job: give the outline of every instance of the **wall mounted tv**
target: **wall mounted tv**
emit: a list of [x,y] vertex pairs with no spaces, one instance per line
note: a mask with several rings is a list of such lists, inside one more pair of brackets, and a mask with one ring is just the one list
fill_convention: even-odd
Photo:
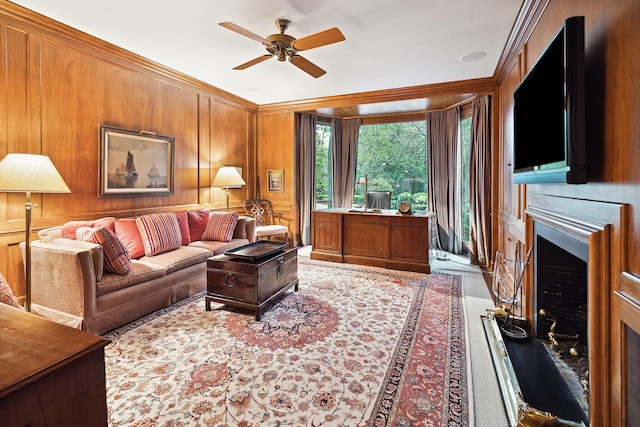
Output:
[[585,127],[585,70],[584,17],[572,17],[567,20],[539,58],[534,66],[527,74],[514,93],[514,157],[513,162],[514,182],[518,184],[535,183],[561,183],[579,184],[587,182]]

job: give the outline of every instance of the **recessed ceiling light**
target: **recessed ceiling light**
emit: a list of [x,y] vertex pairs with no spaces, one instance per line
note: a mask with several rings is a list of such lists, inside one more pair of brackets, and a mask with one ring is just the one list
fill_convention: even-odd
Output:
[[460,61],[465,62],[472,62],[480,60],[486,57],[486,52],[480,51],[476,51],[469,53],[460,57]]
[[259,92],[263,89],[260,87],[249,87],[245,89],[248,91],[251,92]]

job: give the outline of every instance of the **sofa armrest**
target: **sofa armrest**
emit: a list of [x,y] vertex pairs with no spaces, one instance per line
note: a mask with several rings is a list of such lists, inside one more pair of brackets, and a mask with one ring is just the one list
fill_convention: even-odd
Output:
[[[96,292],[96,273],[94,269],[94,263],[89,249],[46,243],[37,240],[31,243],[31,287],[32,303],[83,318],[91,317],[96,314],[97,309]],[[23,241],[21,245],[23,259],[24,259],[26,247]]]

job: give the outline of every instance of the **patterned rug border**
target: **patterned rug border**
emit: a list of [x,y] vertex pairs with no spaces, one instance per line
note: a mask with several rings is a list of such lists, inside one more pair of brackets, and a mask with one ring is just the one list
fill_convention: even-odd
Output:
[[[465,329],[465,314],[462,281],[461,275],[433,271],[429,274],[387,269],[378,267],[313,260],[307,257],[298,257],[298,263],[303,264],[330,267],[337,270],[371,272],[387,277],[400,277],[413,280],[418,292],[404,326],[390,365],[366,426],[373,427],[391,426],[400,403],[400,398],[415,345],[427,295],[430,276],[447,276],[451,278],[450,298],[451,304],[448,319],[451,332],[448,337],[450,350],[447,354],[447,365],[450,369],[447,374],[446,382],[449,386],[441,425],[454,426],[469,426],[469,396],[467,392],[468,386]],[[168,307],[160,309],[124,326],[104,334],[104,338],[114,341],[126,334],[154,320],[202,300],[203,305],[206,291],[201,291]],[[394,426],[403,426],[402,421],[395,420]]]
[[[449,347],[451,351],[448,355],[447,364],[450,368],[447,374],[446,381],[449,385],[447,400],[447,410],[444,411],[443,426],[468,426],[469,421],[467,372],[466,359],[465,320],[464,299],[462,293],[462,276],[448,273],[432,273],[420,280],[418,287],[419,291],[402,332],[403,339],[399,343],[393,357],[395,364],[388,367],[388,372],[375,405],[374,410],[367,426],[372,427],[388,426],[393,419],[400,402],[397,395],[403,388],[412,353],[416,344],[417,330],[424,306],[430,275],[448,276],[452,278],[451,297],[452,306],[449,312],[449,321],[452,332],[449,338]],[[405,425],[396,421],[395,425],[400,426]]]

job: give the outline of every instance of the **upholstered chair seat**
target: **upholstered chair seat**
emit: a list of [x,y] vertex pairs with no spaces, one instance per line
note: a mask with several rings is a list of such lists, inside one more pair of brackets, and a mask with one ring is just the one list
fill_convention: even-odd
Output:
[[243,205],[246,215],[255,219],[256,223],[255,231],[256,241],[266,237],[269,241],[272,236],[284,235],[284,239],[288,242],[288,227],[282,223],[282,213],[274,212],[271,202],[266,199],[250,199],[244,201]]

